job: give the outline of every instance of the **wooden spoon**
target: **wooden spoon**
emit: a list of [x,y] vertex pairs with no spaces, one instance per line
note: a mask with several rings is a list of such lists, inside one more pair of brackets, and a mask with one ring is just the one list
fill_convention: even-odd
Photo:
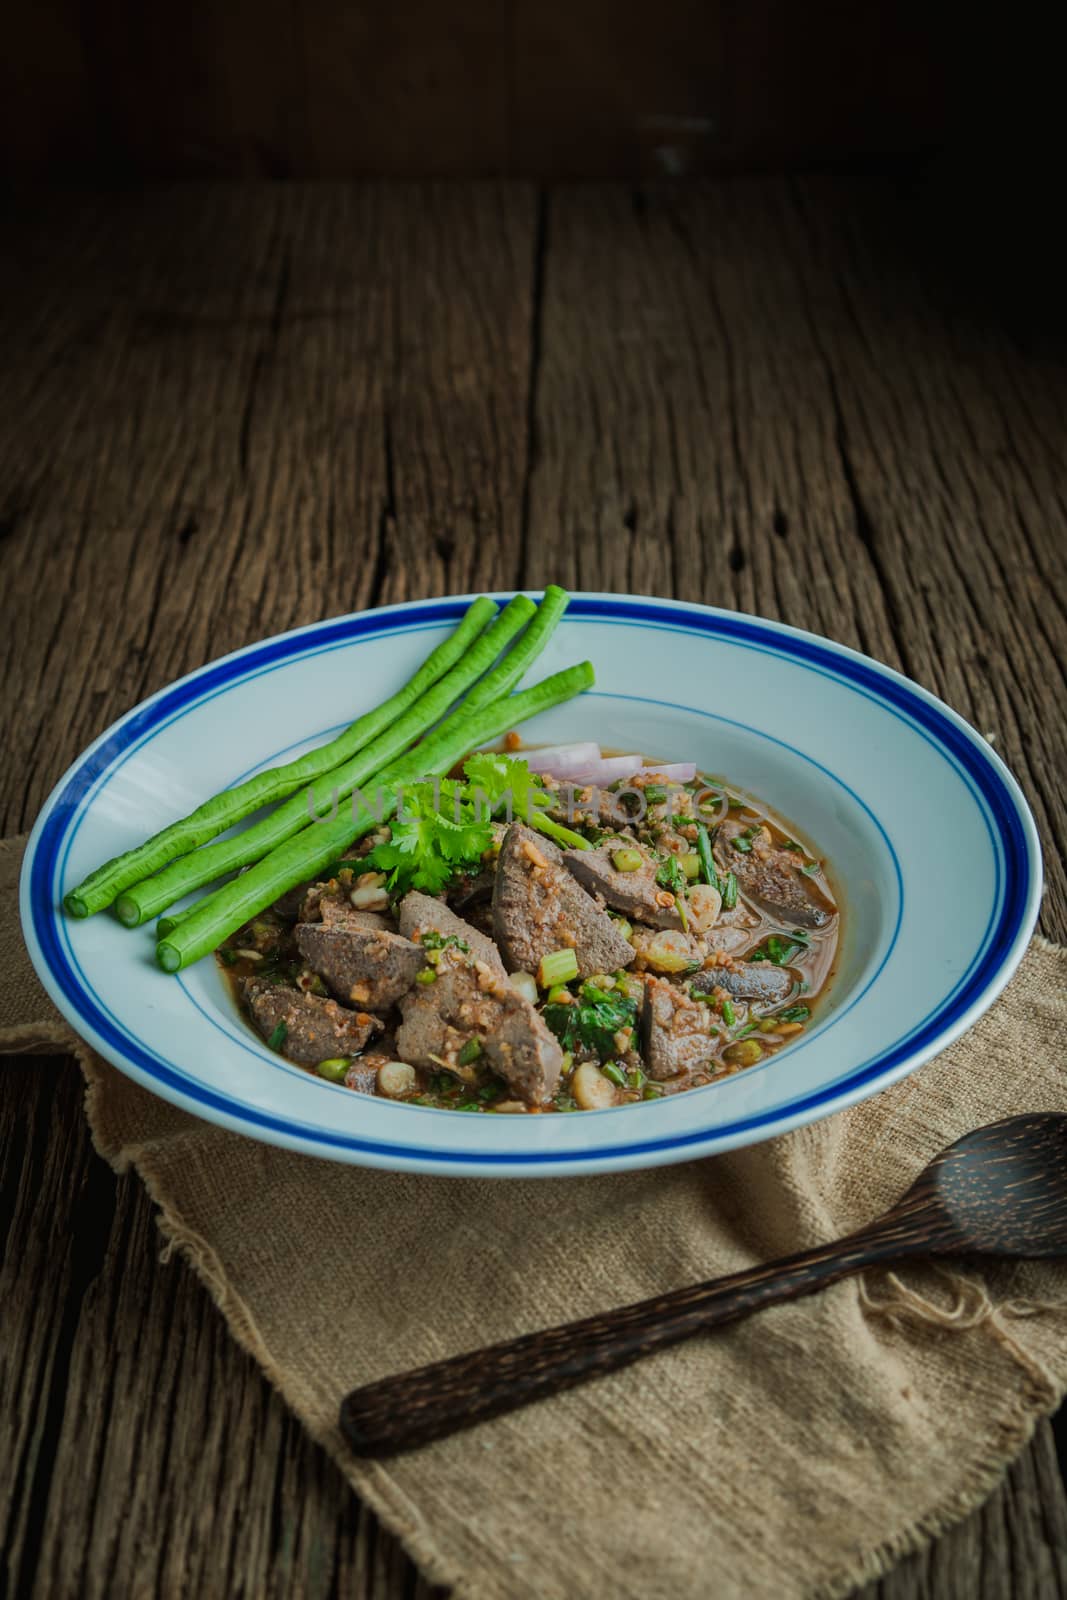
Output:
[[354,1451],[363,1456],[382,1456],[412,1448],[621,1367],[659,1349],[762,1308],[805,1295],[869,1266],[916,1256],[983,1254],[1012,1257],[1067,1256],[1067,1115],[1035,1114],[1004,1120],[968,1134],[938,1155],[896,1205],[864,1228],[836,1242],[741,1272],[405,1372],[356,1389],[341,1402],[340,1425]]

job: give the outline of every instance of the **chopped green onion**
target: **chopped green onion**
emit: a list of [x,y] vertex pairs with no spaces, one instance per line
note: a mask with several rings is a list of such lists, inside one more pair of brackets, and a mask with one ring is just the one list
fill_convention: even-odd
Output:
[[416,982],[422,985],[429,985],[435,982],[437,978],[437,974],[433,967],[425,967],[416,974]]
[[637,849],[619,849],[612,852],[612,864],[617,871],[627,873],[639,871],[643,863],[643,857]]
[[685,902],[685,895],[687,891],[687,882],[677,857],[668,854],[663,860],[656,874],[656,883],[674,894],[681,925],[683,931],[688,931],[688,920]]
[[563,1054],[561,1061],[560,1070],[561,1076],[564,1076],[570,1072],[573,1066],[573,1054],[568,1051]]
[[804,874],[810,876],[818,875],[822,870],[822,862],[815,860],[803,866],[800,870]]
[[724,999],[721,1012],[724,1024],[728,1027],[733,1027],[736,1022],[736,1014],[735,1009],[730,999]]
[[632,1067],[628,1073],[627,1086],[632,1090],[636,1091],[641,1089],[647,1081],[647,1076],[641,1068],[637,1067]]
[[802,1022],[810,1018],[810,1008],[805,1004],[801,1003],[787,1008],[777,1014],[778,1020],[789,1022]]
[[738,882],[735,873],[729,872],[721,882],[722,898],[722,909],[728,911],[732,910],[737,906],[738,894]]
[[632,940],[633,930],[632,925],[628,920],[622,917],[618,917],[614,919],[616,928],[620,935],[630,943]]
[[611,996],[608,989],[603,989],[590,979],[582,985],[582,1000],[589,1000],[594,1003],[598,1000],[609,1000]]
[[627,1081],[624,1072],[613,1061],[602,1065],[600,1070],[607,1079],[616,1086],[623,1089],[627,1087]]
[[663,1088],[660,1084],[650,1082],[645,1084],[642,1093],[642,1099],[646,1101],[662,1097],[665,1092]]
[[268,1047],[279,1052],[287,1039],[288,1030],[287,1025],[284,1021],[280,1021],[271,1032],[267,1040]]
[[331,1082],[339,1082],[343,1080],[348,1070],[351,1058],[343,1057],[337,1058],[328,1058],[317,1063],[316,1070],[319,1075]]
[[696,881],[701,875],[701,860],[697,852],[685,852],[678,857],[683,873],[688,881]]
[[706,825],[701,822],[697,822],[697,853],[699,865],[702,870],[705,882],[714,889],[722,889],[720,884],[713,860],[710,839]]
[[782,847],[783,848],[789,851],[803,853],[803,846],[792,840],[785,841]]
[[664,802],[667,798],[667,790],[663,786],[657,785],[646,785],[643,792],[645,799],[648,804],[658,804]]
[[559,984],[564,984],[577,978],[579,969],[577,956],[574,948],[563,948],[547,953],[541,960],[538,972],[538,980],[541,988],[550,989]]
[[557,985],[550,990],[547,997],[548,1003],[561,1003],[565,1004],[573,1002],[575,998],[569,989],[564,985]]
[[483,1048],[481,1040],[478,1036],[474,1035],[464,1043],[457,1055],[457,1064],[461,1066],[469,1065],[478,1059],[483,1054]]
[[459,1112],[480,1112],[484,1109],[478,1100],[469,1100],[458,1103],[453,1109]]

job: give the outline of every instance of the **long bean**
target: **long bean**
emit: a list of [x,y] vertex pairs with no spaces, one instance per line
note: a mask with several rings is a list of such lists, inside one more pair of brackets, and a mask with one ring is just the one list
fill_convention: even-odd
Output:
[[171,906],[179,898],[229,872],[259,860],[306,825],[310,817],[320,817],[325,806],[337,807],[353,790],[369,780],[424,733],[484,674],[535,612],[534,602],[522,595],[516,596],[455,666],[401,717],[351,759],[327,772],[243,832],[183,856],[155,876],[135,885],[117,899],[116,912],[125,926],[137,926]]
[[[216,948],[229,935],[280,896],[334,860],[357,839],[378,825],[378,815],[361,805],[358,816],[343,815],[328,823],[312,824],[200,904],[157,947],[157,958],[164,971],[174,972],[189,965]],[[533,687],[493,703],[472,714],[456,713],[414,750],[408,752],[379,776],[379,783],[390,791],[383,795],[383,815],[396,807],[396,790],[425,776],[442,775],[473,746],[483,744],[541,711],[562,703],[594,683],[593,667],[587,660],[556,674]]]
[[[569,602],[569,594],[559,586],[550,585],[546,589],[536,615],[516,645],[472,689],[460,706],[452,712],[450,720],[467,717],[506,696],[541,652],[561,618]],[[161,918],[157,934],[165,939],[179,923],[213,899],[215,895],[209,895],[170,918]],[[266,852],[238,860],[235,853],[224,858],[215,845],[216,859],[226,861],[214,875],[262,857]],[[171,897],[162,904],[168,906],[198,885],[188,881],[175,892],[174,883],[179,880],[178,863],[171,884],[165,886]],[[162,909],[155,897],[150,901],[146,893],[142,903],[139,892],[139,922],[154,914],[149,905]],[[533,602],[516,595],[494,627],[499,627],[513,607],[519,606],[528,611]],[[117,909],[122,916],[124,908],[121,901]],[[213,881],[206,875],[199,883]]]
[[570,599],[568,592],[557,585],[547,585],[536,613],[518,646],[510,652],[498,671],[488,675],[471,689],[464,703],[465,709],[472,712],[480,709],[493,700],[510,693],[533,661],[538,657],[562,618]]
[[211,840],[264,805],[280,801],[353,756],[409,710],[440,679],[463,657],[469,647],[496,614],[496,604],[483,596],[470,606],[454,632],[434,650],[401,690],[373,710],[358,718],[333,740],[291,762],[252,777],[240,785],[217,794],[183,818],[165,827],[139,846],[104,863],[65,897],[66,910],[75,917],[85,917],[107,907],[127,888],[163,868],[179,856]]

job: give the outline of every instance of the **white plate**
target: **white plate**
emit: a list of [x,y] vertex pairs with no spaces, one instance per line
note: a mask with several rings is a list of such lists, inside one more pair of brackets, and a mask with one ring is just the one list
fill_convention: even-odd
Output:
[[951,710],[902,676],[845,648],[781,625],[697,606],[634,597],[578,595],[532,675],[534,680],[588,655],[597,670],[596,690],[524,726],[536,743],[584,739],[696,763],[764,799],[827,857],[846,912],[838,975],[808,1034],[781,1054],[724,1082],[641,1105],[572,1115],[477,1116],[388,1103],[317,1079],[268,1050],[240,1020],[210,959],[173,978],[155,968],[151,930],[126,931],[107,914],[75,922],[60,911],[61,895],[105,859],[133,845],[220,788],[324,738],[393,691],[459,618],[467,598],[397,606],[310,626],[237,652],[168,687],[117,722],[68,771],[45,804],[26,853],[21,885],[23,925],[34,966],[62,1014],[102,1055],[149,1089],[214,1123],[307,1153],[370,1166],[452,1174],[522,1176],[617,1170],[678,1161],[770,1137],[858,1102],[920,1066],[973,1024],[998,995],[1020,960],[1036,920],[1042,877],[1035,824],[1015,782],[985,741]]

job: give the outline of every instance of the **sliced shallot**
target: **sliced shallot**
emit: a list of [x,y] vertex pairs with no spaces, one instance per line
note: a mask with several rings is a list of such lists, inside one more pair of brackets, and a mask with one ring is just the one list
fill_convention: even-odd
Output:
[[560,772],[583,768],[600,760],[600,748],[594,741],[525,750],[518,753],[532,772],[555,774]]

